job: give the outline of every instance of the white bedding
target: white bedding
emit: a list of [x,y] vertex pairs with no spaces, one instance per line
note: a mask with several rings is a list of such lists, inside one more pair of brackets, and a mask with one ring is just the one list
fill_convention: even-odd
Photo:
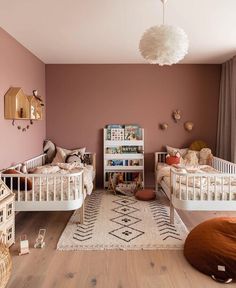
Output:
[[[203,186],[201,191],[199,187],[194,187],[196,188],[189,186],[187,188],[186,184],[181,184],[181,188],[177,187],[175,190],[176,197],[182,200],[201,200],[201,196],[202,196],[202,200],[229,200],[230,195],[229,190],[229,185],[223,185],[223,189],[221,191],[221,186],[219,185],[213,186],[215,185],[210,185],[208,190],[207,186]],[[236,186],[231,186],[231,200],[236,200]],[[164,177],[161,182],[160,185],[163,181],[170,189],[170,177]],[[181,191],[181,198],[180,195],[180,189]],[[195,198],[194,196],[195,193]]]
[[[192,177],[188,174],[194,174],[196,173],[205,175],[207,173],[215,174],[220,172],[210,166],[206,165],[196,165],[198,166],[178,167],[174,168],[178,172],[180,172],[182,176],[176,176],[176,186],[174,190],[176,197],[185,200],[229,200],[230,194],[231,191],[231,200],[236,200],[236,178],[232,176],[233,177],[218,177],[213,176],[207,177],[208,176],[197,177],[199,176]],[[173,167],[164,163],[158,163],[157,168],[157,183],[161,185],[163,181],[170,189],[170,169]],[[185,174],[188,175],[188,181],[186,176],[184,176]]]
[[[93,171],[93,166],[73,162],[75,163],[63,163],[51,164],[38,167],[31,170],[30,172],[34,174],[45,174],[45,177],[30,177],[30,173],[28,178],[32,181],[34,188],[34,201],[40,201],[40,193],[41,195],[41,201],[51,201],[56,200],[60,201],[65,200],[72,200],[78,197],[79,189],[79,183],[74,179],[76,179],[73,175],[69,178],[70,177],[63,177],[63,175],[80,172],[83,168],[84,174],[84,185],[85,191],[84,195],[88,194],[89,196],[92,192],[93,188],[93,182],[95,175],[95,171]],[[27,191],[14,191],[16,195],[16,201],[33,201],[32,196],[33,194],[31,189]],[[41,188],[41,194],[40,191],[40,186]],[[54,183],[54,178],[56,180]]]

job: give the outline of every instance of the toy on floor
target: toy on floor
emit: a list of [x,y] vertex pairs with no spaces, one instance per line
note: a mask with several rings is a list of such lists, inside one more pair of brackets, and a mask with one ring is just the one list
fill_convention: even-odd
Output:
[[27,235],[25,234],[22,236],[20,236],[20,250],[19,254],[20,256],[23,255],[28,254],[30,253],[29,246],[29,242],[27,238]]
[[45,246],[44,237],[45,239],[46,229],[39,229],[39,231],[38,235],[36,239],[36,241],[34,245],[34,248],[44,248]]

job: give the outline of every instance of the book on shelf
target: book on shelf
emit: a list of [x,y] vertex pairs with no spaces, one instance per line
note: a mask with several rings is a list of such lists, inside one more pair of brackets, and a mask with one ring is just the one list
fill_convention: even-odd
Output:
[[124,129],[123,125],[117,124],[109,124],[107,125],[106,126],[107,132],[106,136],[106,140],[108,140],[119,141],[124,140]]
[[115,160],[108,160],[107,162],[107,166],[123,166],[124,162],[124,160],[119,160],[113,159]]
[[125,160],[125,164],[123,165],[128,166],[142,166],[142,160],[140,159],[134,159],[130,160]]
[[124,129],[122,128],[123,129],[117,128],[113,129],[109,129],[111,130],[110,132],[111,136],[110,134],[110,140],[115,141],[123,141],[124,139]]
[[109,129],[117,129],[124,128],[124,126],[120,124],[110,124],[106,125],[106,128]]
[[118,154],[122,153],[122,147],[120,146],[116,147],[107,147],[106,149],[106,153],[109,154]]
[[142,153],[143,151],[143,150],[142,146],[122,146],[121,149],[122,153]]
[[142,130],[139,125],[125,125],[124,132],[124,139],[127,140],[142,140]]

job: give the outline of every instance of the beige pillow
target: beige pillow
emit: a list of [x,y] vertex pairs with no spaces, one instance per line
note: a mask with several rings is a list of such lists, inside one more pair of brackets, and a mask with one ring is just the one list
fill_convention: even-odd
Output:
[[183,157],[187,154],[188,150],[188,148],[184,148],[182,149],[171,147],[167,145],[166,146],[167,153],[171,155],[171,156],[175,156],[177,152],[179,153],[181,157]]
[[57,146],[56,148],[57,150],[56,154],[52,162],[52,164],[61,163],[65,163],[65,160],[67,156],[68,155],[72,153],[77,153],[81,155],[83,157],[85,153],[86,149],[85,147],[76,149],[70,150],[63,148]]

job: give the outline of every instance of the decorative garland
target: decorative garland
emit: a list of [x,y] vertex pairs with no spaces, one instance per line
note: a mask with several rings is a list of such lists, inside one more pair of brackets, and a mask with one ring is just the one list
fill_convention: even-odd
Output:
[[21,132],[26,132],[30,127],[31,124],[32,126],[33,124],[33,120],[30,120],[30,124],[30,125],[29,125],[29,124],[24,127],[20,126],[22,125],[16,125],[18,124],[14,121],[16,120],[13,120],[12,123],[13,126],[17,126],[17,129],[23,131]]

